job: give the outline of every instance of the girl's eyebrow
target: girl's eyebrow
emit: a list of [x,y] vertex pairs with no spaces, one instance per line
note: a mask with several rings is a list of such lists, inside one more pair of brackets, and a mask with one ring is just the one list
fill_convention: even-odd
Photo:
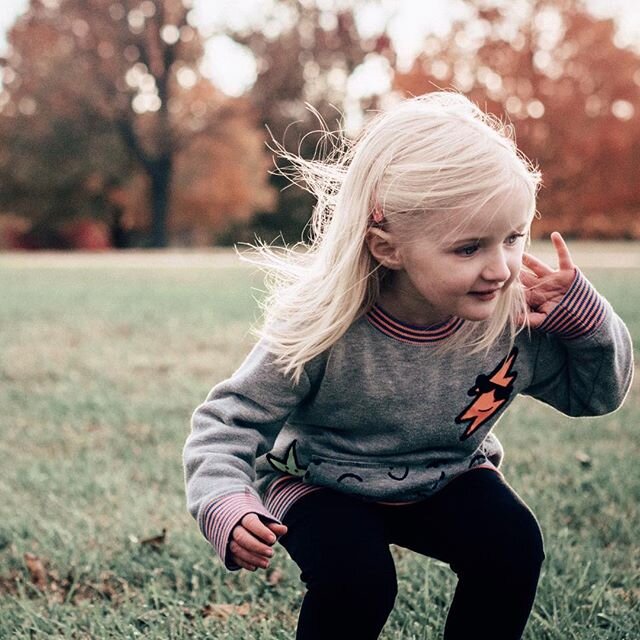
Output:
[[[468,243],[471,242],[481,242],[492,238],[492,236],[476,236],[472,237],[464,238],[454,240],[450,242],[451,245]],[[515,233],[524,233],[527,225],[526,223],[518,226],[509,231],[507,235]]]
[[471,238],[467,238],[457,239],[451,242],[452,245],[469,243],[480,242],[486,239],[486,237],[469,237]]

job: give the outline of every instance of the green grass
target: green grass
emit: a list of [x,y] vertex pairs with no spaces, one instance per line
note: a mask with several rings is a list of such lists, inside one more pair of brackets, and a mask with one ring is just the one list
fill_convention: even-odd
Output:
[[[259,283],[247,270],[227,265],[164,268],[156,255],[146,267],[125,268],[90,258],[73,268],[59,266],[57,257],[30,267],[27,260],[0,260],[0,616],[0,638],[145,638],[291,639],[303,590],[296,568],[280,547],[274,561],[275,573],[225,573],[185,510],[181,456],[191,413],[214,383],[231,373],[251,344],[248,326],[257,313],[250,286]],[[640,627],[638,546],[640,489],[638,466],[640,404],[637,383],[623,409],[600,419],[571,420],[535,402],[520,398],[497,428],[507,453],[504,474],[537,514],[545,534],[547,557],[526,640],[632,640]],[[454,585],[453,573],[441,564],[395,547],[400,587],[398,602],[382,636],[386,640],[438,638]],[[640,269],[589,269],[584,271],[618,310],[640,345]],[[165,530],[167,535],[159,545],[143,542]],[[487,627],[499,611],[487,612]]]

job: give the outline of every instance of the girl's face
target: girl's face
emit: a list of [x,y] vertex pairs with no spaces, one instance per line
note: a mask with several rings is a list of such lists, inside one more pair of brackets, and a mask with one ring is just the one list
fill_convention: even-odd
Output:
[[413,324],[426,326],[442,322],[452,315],[472,321],[486,320],[493,314],[500,298],[518,276],[522,263],[522,257],[529,226],[529,197],[523,188],[506,198],[500,196],[489,202],[480,209],[469,213],[469,221],[464,220],[458,229],[447,230],[444,236],[432,232],[397,245],[398,267],[391,272],[390,285],[382,291],[381,305],[401,320]]

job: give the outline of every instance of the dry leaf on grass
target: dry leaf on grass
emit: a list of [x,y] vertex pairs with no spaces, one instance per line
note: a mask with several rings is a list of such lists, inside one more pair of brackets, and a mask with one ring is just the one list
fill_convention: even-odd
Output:
[[32,553],[26,552],[24,555],[25,564],[29,573],[32,584],[39,590],[44,591],[47,586],[47,572],[41,559]]
[[577,459],[581,466],[586,467],[591,467],[592,463],[592,459],[587,453],[582,451],[578,451],[575,455],[576,460]]
[[247,616],[250,612],[250,603],[244,603],[240,605],[226,604],[209,604],[202,608],[202,615],[203,619],[225,620],[234,615]]
[[164,544],[165,544],[166,540],[167,529],[163,527],[161,534],[151,537],[140,540],[140,545],[144,546],[148,546],[158,548]]
[[193,620],[195,617],[195,612],[192,608],[184,606],[182,608],[183,615],[189,620]]
[[7,595],[15,595],[18,591],[18,584],[20,581],[20,573],[14,570],[9,576],[0,576],[0,596]]
[[640,588],[633,588],[629,589],[621,588],[614,588],[610,591],[616,596],[626,602],[634,606],[640,602]]
[[[85,601],[107,600],[114,604],[121,602],[126,596],[129,586],[125,580],[108,571],[100,573],[99,582],[77,581],[72,568],[63,578],[57,570],[50,570],[46,568],[46,562],[34,554],[28,552],[23,555],[30,581],[38,590],[44,594],[49,602],[61,604],[68,601],[75,605]],[[8,591],[16,588],[21,579],[17,573],[12,585],[9,579],[0,576],[0,591]]]

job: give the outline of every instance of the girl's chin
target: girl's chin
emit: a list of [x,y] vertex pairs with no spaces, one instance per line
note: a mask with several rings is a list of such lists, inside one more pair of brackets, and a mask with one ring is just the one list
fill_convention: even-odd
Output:
[[487,304],[482,306],[485,308],[474,308],[461,310],[457,315],[459,317],[469,321],[481,321],[488,320],[495,312],[496,304]]

